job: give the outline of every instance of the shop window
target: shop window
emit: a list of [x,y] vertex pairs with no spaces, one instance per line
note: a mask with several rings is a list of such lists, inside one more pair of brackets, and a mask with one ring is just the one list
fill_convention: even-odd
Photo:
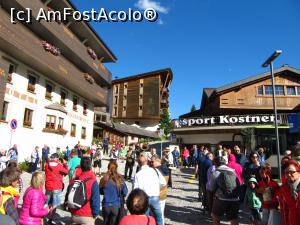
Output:
[[84,127],[82,127],[81,133],[81,137],[82,139],[86,139],[86,128]]
[[56,116],[52,115],[47,115],[46,119],[46,123],[45,128],[54,129],[55,129],[56,120]]
[[261,85],[262,86],[258,86],[257,89],[257,94],[259,95],[263,95],[263,86]]
[[63,129],[64,119],[64,118],[59,117],[58,125],[58,129]]
[[45,98],[49,100],[53,99],[52,98],[53,85],[49,83],[46,83],[46,89]]
[[280,85],[276,85],[275,88],[275,94],[278,95],[285,95],[284,88],[284,86]]
[[76,96],[73,96],[73,110],[76,111],[77,111],[78,99]]
[[25,108],[24,118],[23,122],[23,126],[30,127],[32,126],[32,122],[33,110],[31,110],[27,108]]
[[65,91],[61,90],[61,94],[60,92],[61,98],[60,103],[62,106],[66,106],[66,102],[67,94]]
[[271,85],[265,85],[265,95],[272,95],[273,94],[273,90]]
[[298,86],[296,87],[297,93],[297,95],[300,95],[300,86]]
[[296,93],[295,86],[287,86],[287,95],[296,95]]
[[27,90],[30,92],[34,93],[35,91],[35,86],[37,82],[37,78],[36,77],[32,75],[28,75],[28,85]]
[[73,137],[77,136],[76,135],[76,124],[71,124],[71,130],[70,135]]
[[2,111],[0,115],[0,121],[6,121],[7,115],[8,104],[10,104],[8,102],[4,101]]

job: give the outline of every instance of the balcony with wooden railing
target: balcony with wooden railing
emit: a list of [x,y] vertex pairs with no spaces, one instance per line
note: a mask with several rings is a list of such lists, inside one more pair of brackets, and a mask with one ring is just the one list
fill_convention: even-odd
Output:
[[[82,71],[84,71],[92,75],[95,79],[97,81],[105,85],[110,84],[111,80],[111,74],[105,67],[98,58],[102,56],[98,56],[95,60],[91,57],[88,51],[88,46],[83,45],[83,41],[79,40],[77,36],[65,25],[63,23],[49,22],[43,20],[36,22],[34,18],[32,23],[27,27],[39,36],[59,48],[64,55],[73,63],[76,65],[80,65]],[[40,9],[43,8],[46,12],[50,10],[42,1],[22,0],[11,0],[3,3],[4,8],[9,12],[10,7],[14,6],[15,8],[19,7],[23,10],[29,7],[32,11],[32,16],[35,17],[37,16]]]
[[[18,60],[22,62],[46,77],[62,85],[68,89],[76,93],[79,93],[82,97],[98,106],[105,106],[107,103],[107,90],[101,87],[97,83],[92,84],[86,81],[82,72],[63,56],[65,55],[55,56],[49,52],[45,51],[42,45],[42,40],[21,23],[11,25],[9,14],[0,7],[0,49],[10,55],[14,56]],[[28,91],[34,91],[30,85],[28,85]]]

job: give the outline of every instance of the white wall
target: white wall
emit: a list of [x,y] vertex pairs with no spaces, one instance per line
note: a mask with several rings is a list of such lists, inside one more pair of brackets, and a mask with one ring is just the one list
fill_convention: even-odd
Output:
[[[217,133],[213,134],[198,134],[180,135],[178,133],[177,138],[182,138],[182,143],[187,144],[204,143],[217,144],[222,141],[232,141],[233,133]],[[235,140],[236,141],[242,141],[240,136],[237,136]]]
[[[64,150],[66,146],[73,147],[79,141],[86,146],[91,145],[93,132],[94,105],[90,102],[82,98],[79,93],[74,93],[73,93],[62,86],[48,79],[41,74],[37,73],[39,77],[38,82],[35,86],[35,94],[28,92],[27,89],[28,82],[27,75],[27,71],[32,69],[18,62],[17,72],[12,74],[12,84],[7,84],[6,87],[5,101],[9,102],[6,120],[8,123],[0,123],[0,148],[8,149],[10,146],[11,131],[9,123],[11,119],[17,119],[18,123],[17,129],[13,132],[11,144],[18,144],[20,160],[30,157],[30,155],[35,146],[40,146],[40,150],[45,143],[50,147],[52,152],[55,152],[56,148]],[[42,132],[43,128],[45,128],[47,114],[56,116],[56,128],[58,124],[58,117],[64,118],[64,123],[63,128],[69,132],[64,136],[56,134]],[[66,106],[65,108],[68,114],[53,110],[47,109],[44,107],[56,102],[60,103],[60,91],[63,87],[68,93],[68,99],[66,99]],[[32,128],[24,128],[23,125],[24,114],[25,108],[33,110]],[[45,99],[45,94],[46,90],[45,85],[46,80],[49,81],[55,85],[52,95],[52,101]],[[72,97],[75,94],[79,99],[77,112],[73,111]],[[76,137],[70,137],[71,123],[76,124]],[[83,100],[88,103],[87,116],[83,115]],[[86,127],[86,139],[81,139],[81,131],[82,127]]]

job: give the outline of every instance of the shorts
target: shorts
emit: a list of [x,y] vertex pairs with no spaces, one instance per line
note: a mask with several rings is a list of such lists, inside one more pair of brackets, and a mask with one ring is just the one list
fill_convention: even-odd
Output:
[[47,198],[46,203],[48,205],[50,205],[54,207],[60,206],[62,201],[61,202],[62,195],[62,191],[61,189],[59,190],[50,191],[46,190],[46,194]]
[[93,167],[97,168],[95,167],[97,167],[101,168],[102,162],[101,164],[101,160],[95,160],[93,164]]
[[260,209],[250,209],[250,218],[252,222],[257,221],[262,221],[262,213]]
[[216,198],[215,198],[213,202],[212,211],[213,214],[219,217],[222,217],[224,214],[225,212],[227,220],[233,220],[238,218],[239,207],[240,203],[239,201],[230,201],[220,200]]

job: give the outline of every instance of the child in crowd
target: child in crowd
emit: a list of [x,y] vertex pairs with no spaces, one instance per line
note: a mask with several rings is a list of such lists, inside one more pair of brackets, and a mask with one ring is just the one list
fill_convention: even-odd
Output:
[[23,204],[20,213],[20,225],[41,225],[42,223],[42,218],[49,214],[49,210],[48,206],[44,208],[44,205],[47,199],[47,197],[43,192],[43,188],[45,184],[45,176],[43,172],[35,172],[32,176],[31,182],[31,186],[26,190],[23,199]]
[[251,215],[251,220],[253,225],[257,225],[260,224],[262,218],[261,214],[261,210],[262,204],[260,200],[256,194],[256,190],[258,186],[257,180],[253,177],[249,179],[247,187],[245,199],[245,203],[246,207],[250,209]]
[[18,169],[14,168],[8,168],[6,169],[0,173],[0,187],[2,194],[2,202],[0,206],[0,213],[8,215],[13,219],[16,224],[19,224],[19,220],[17,208],[17,199],[18,201],[20,195],[17,189],[20,176]]
[[263,212],[262,221],[262,225],[267,225],[268,223],[270,212],[272,210],[276,210],[278,207],[278,202],[276,196],[276,192],[278,191],[279,187],[278,183],[274,180],[272,178],[271,166],[267,163],[262,167],[259,172],[261,177],[261,180],[258,185],[257,193],[261,194],[262,196],[262,204]]
[[[17,169],[20,175],[23,173],[22,172],[22,171],[19,167],[18,169],[18,165],[16,161],[9,161],[8,166],[8,168],[13,168]],[[21,194],[23,190],[23,181],[21,177],[22,176],[20,176],[18,182],[18,187],[17,185],[18,191]],[[13,199],[15,199],[15,207],[18,208],[18,204],[20,196],[21,195],[17,196]]]

